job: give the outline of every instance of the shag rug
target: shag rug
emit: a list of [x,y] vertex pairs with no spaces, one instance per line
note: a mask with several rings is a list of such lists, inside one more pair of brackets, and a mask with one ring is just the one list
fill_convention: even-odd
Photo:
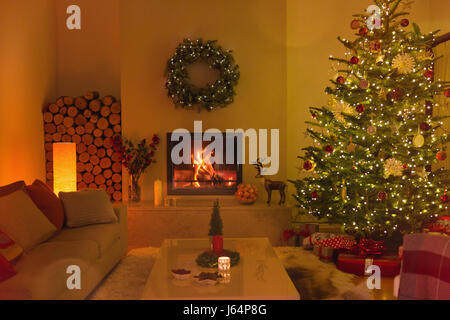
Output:
[[[361,300],[372,299],[366,286],[366,282],[356,276],[339,271],[333,263],[320,261],[312,252],[298,247],[273,247],[282,262],[287,272],[295,286],[300,293],[301,299],[306,300],[324,299],[333,300]],[[139,300],[160,248],[150,247],[131,250],[127,255],[111,272],[90,296],[89,299],[96,300]]]

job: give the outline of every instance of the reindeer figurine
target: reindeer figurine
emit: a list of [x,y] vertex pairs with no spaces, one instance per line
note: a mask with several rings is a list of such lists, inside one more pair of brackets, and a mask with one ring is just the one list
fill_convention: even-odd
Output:
[[267,179],[264,175],[260,174],[262,173],[263,165],[259,158],[256,162],[257,163],[254,163],[255,168],[257,169],[258,173],[255,177],[256,178],[263,178],[264,180],[264,186],[268,195],[268,199],[267,203],[270,207],[271,202],[271,198],[272,190],[279,190],[280,194],[280,200],[279,205],[281,205],[285,203],[285,192],[286,184],[282,181],[273,181],[269,179]]

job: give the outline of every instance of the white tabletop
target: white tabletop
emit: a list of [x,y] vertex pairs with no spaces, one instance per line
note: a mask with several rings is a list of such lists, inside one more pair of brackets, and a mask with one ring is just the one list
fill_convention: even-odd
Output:
[[213,286],[205,286],[197,284],[192,278],[188,280],[174,280],[170,270],[184,268],[192,271],[192,276],[202,271],[214,272],[218,269],[208,269],[199,267],[194,261],[200,253],[208,250],[210,245],[208,239],[166,239],[162,246],[157,260],[152,270],[143,292],[142,299],[193,300],[299,300],[300,296],[275,253],[267,238],[224,238],[224,248],[230,250],[237,251],[241,254],[239,263],[231,268],[231,280],[228,284],[219,283]]

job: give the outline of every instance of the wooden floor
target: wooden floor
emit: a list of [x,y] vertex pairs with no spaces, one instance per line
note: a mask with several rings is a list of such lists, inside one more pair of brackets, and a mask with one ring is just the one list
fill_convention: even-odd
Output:
[[[396,300],[393,293],[394,287],[394,277],[382,277],[381,280],[381,289],[372,289],[374,290],[367,289],[370,293],[371,296],[373,300]],[[355,282],[355,284],[360,284],[361,282],[365,282],[367,281],[367,277],[359,277]]]

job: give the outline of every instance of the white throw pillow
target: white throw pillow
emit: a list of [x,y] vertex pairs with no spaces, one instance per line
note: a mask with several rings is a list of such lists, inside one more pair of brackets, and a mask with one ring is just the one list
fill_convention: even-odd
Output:
[[115,215],[113,207],[107,194],[104,189],[86,189],[76,192],[60,192],[59,196],[62,201],[65,210],[66,224],[67,227],[79,227],[94,224],[118,222],[117,216]]
[[57,230],[56,228],[45,216],[38,208],[24,190],[19,190],[0,198],[0,229],[17,243],[25,250],[27,251],[47,240],[55,234]]

